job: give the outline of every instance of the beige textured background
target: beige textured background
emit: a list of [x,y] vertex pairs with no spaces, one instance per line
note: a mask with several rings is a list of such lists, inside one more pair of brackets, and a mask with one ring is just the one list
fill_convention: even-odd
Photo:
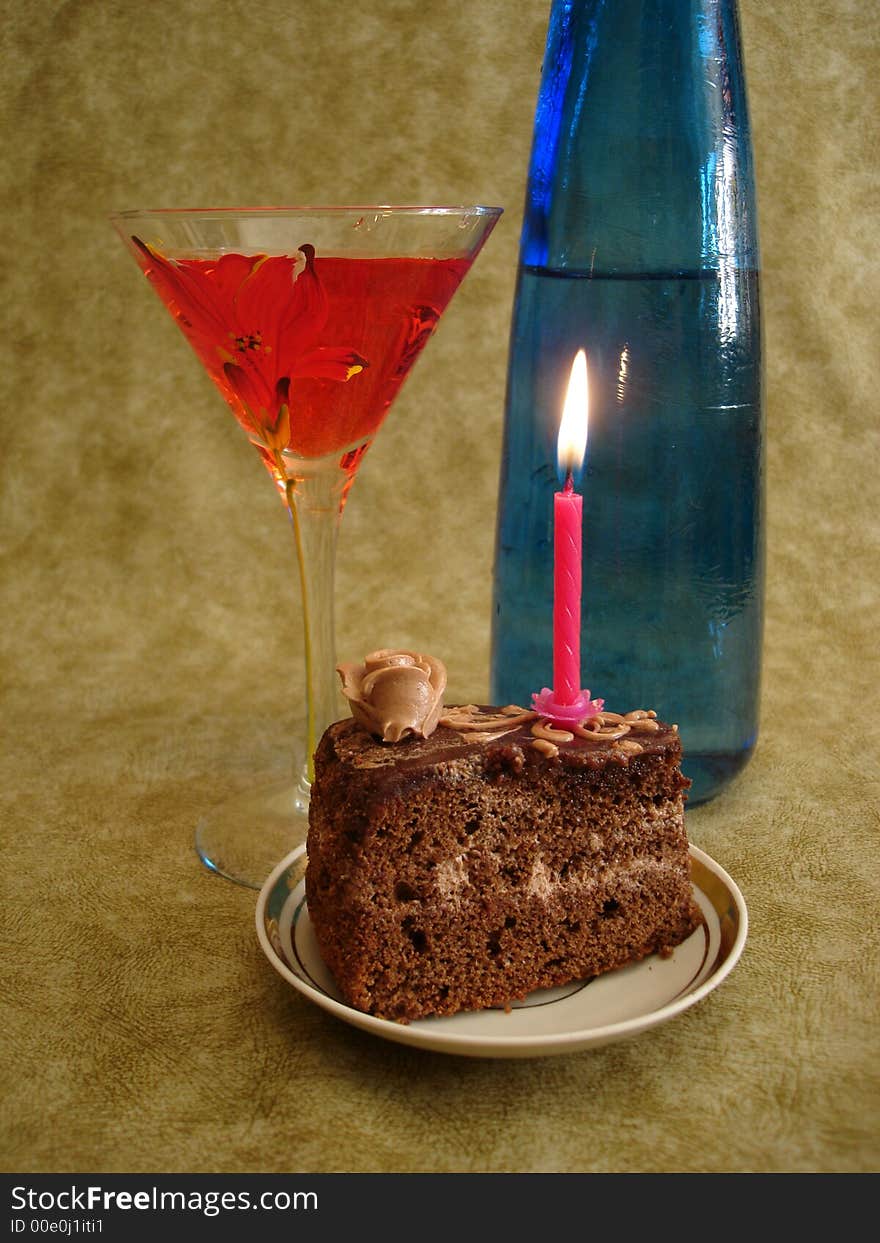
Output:
[[768,368],[769,570],[763,726],[757,758],[725,798],[690,813],[689,834],[741,882],[753,922],[745,957],[719,992],[674,1022],[625,1045],[536,1063],[465,1062],[393,1047],[331,1020],[286,987],[260,955],[252,930],[253,894],[203,873],[191,849],[197,814],[252,776],[280,773],[299,713],[300,645],[292,551],[284,515],[252,451],[104,219],[111,208],[315,201],[484,201],[508,210],[398,402],[357,480],[342,529],[338,591],[340,655],[394,642],[427,647],[451,667],[450,699],[485,694],[493,526],[508,327],[532,119],[549,7],[546,0],[366,0],[354,7],[329,0],[150,0],[20,0],[3,30],[4,394],[0,496],[4,747],[0,777],[4,928],[0,1166],[6,1170],[867,1171],[880,1157],[876,654],[877,582],[877,27],[875,7],[852,0],[741,3],[760,189]]

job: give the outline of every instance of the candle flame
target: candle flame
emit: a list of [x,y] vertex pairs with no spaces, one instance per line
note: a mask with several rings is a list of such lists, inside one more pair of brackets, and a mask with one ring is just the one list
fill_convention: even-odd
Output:
[[567,475],[581,469],[585,456],[588,432],[589,391],[586,355],[582,348],[576,354],[573,362],[559,430],[557,446],[557,457],[560,473]]

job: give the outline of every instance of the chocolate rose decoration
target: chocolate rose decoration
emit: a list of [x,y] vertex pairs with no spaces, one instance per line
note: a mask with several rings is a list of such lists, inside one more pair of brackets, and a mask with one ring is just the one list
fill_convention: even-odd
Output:
[[336,666],[343,683],[343,693],[349,701],[353,717],[365,729],[385,742],[397,742],[408,735],[426,738],[435,730],[442,710],[442,699],[447,679],[446,667],[439,660],[413,652],[391,649],[383,649],[367,655],[363,664],[347,663]]

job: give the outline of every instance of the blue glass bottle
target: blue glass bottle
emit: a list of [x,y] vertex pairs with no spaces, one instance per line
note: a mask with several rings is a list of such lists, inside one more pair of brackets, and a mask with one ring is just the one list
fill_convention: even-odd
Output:
[[583,683],[611,709],[651,708],[680,725],[693,804],[715,796],[748,761],[757,737],[762,642],[764,477],[759,259],[752,155],[736,0],[553,0],[537,110],[511,337],[494,575],[491,701],[524,703],[552,679],[552,495],[557,488],[556,435],[572,358],[580,346],[587,351],[590,382],[589,443],[579,487],[584,496],[582,647]]

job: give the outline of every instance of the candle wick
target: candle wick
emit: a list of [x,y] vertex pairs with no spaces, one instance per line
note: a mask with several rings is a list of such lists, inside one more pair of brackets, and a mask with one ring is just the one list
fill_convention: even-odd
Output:
[[564,491],[566,494],[570,494],[574,491],[573,476],[573,472],[569,469],[566,474],[566,478],[564,487]]

